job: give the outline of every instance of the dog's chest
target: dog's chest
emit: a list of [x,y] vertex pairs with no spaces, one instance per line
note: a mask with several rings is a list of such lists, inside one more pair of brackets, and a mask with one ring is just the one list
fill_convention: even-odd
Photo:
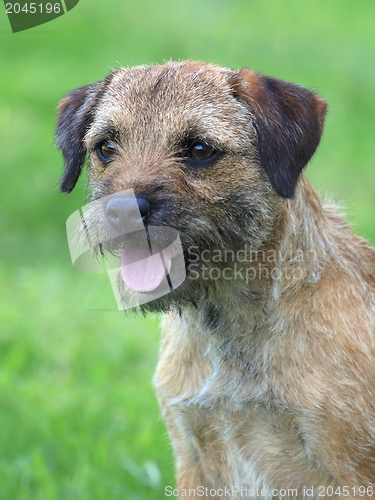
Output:
[[249,484],[259,486],[285,483],[285,472],[295,477],[295,481],[304,481],[308,484],[316,480],[317,473],[312,473],[313,457],[300,426],[305,416],[283,404],[272,396],[267,376],[259,376],[257,380],[243,380],[243,375],[224,363],[218,364],[210,351],[211,347],[204,337],[186,340],[186,332],[180,330],[176,336],[172,325],[166,326],[159,364],[155,379],[156,391],[175,447],[180,457],[193,457],[206,468],[205,477],[209,476],[211,481],[223,484]]

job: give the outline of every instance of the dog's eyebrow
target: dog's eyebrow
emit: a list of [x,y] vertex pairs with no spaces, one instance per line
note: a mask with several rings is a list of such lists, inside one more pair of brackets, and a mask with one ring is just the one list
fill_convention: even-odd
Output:
[[95,128],[90,131],[87,137],[89,140],[95,144],[104,140],[115,140],[118,138],[119,134],[118,130],[114,126],[110,124],[106,124],[96,124]]
[[191,128],[186,131],[180,135],[177,139],[175,144],[178,149],[183,150],[191,144],[200,141],[205,142],[213,146],[220,151],[225,152],[227,151],[228,147],[225,146],[221,141],[214,137],[209,132],[202,129],[195,128]]

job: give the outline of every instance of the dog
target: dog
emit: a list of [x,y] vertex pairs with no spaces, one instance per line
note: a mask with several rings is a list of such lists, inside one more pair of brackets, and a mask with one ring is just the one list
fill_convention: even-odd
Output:
[[[103,80],[72,91],[59,104],[56,138],[67,165],[59,186],[64,193],[72,192],[86,160],[93,201],[133,189],[139,209],[138,219],[148,228],[169,226],[179,234],[184,255],[186,280],[163,296],[142,305],[142,311],[164,312],[160,357],[154,384],[176,457],[177,487],[164,493],[168,496],[196,498],[373,498],[375,482],[375,249],[353,233],[333,204],[323,203],[302,173],[320,142],[327,108],[326,102],[315,92],[244,68],[238,71],[209,64],[188,61],[154,66],[116,69]],[[100,230],[107,241],[117,223],[130,217],[125,202],[105,205]],[[150,291],[133,282],[133,293],[145,296]],[[95,226],[98,217],[87,218]],[[126,279],[118,279],[120,289]]]

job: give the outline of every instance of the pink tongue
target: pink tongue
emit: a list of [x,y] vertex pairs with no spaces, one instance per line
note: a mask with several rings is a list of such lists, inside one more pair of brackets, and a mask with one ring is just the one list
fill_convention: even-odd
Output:
[[149,292],[155,290],[162,282],[165,277],[170,258],[166,259],[164,266],[160,252],[150,255],[148,244],[147,242],[131,242],[127,244],[123,252],[121,262],[121,271],[122,277],[127,286],[134,291],[139,292]]

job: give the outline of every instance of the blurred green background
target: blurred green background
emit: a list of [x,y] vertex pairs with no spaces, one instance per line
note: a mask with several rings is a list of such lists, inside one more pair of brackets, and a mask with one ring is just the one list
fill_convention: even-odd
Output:
[[171,448],[150,384],[156,363],[159,339],[158,318],[130,318],[118,311],[105,276],[80,274],[72,269],[65,234],[65,219],[86,201],[85,181],[68,197],[59,193],[56,187],[64,165],[54,146],[55,111],[59,100],[71,89],[103,78],[112,68],[188,58],[209,61],[236,68],[247,66],[267,74],[295,82],[319,91],[330,103],[324,138],[306,173],[321,195],[328,194],[344,206],[356,231],[375,243],[375,124],[375,0],[133,0],[81,1],[72,11],[51,23],[13,35],[4,9],[0,5],[0,137],[2,142],[0,196],[1,209],[0,318],[0,500],[47,499],[92,500],[164,498],[164,486],[175,484]]

